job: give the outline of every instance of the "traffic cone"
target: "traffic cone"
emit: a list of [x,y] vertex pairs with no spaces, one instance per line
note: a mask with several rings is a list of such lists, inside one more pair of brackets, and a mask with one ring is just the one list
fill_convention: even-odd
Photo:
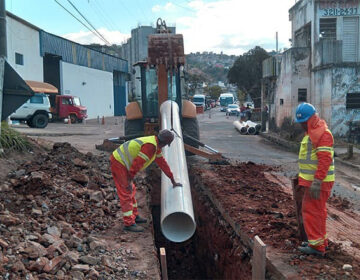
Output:
[[102,118],[101,124],[104,125],[105,125],[105,119],[103,115]]

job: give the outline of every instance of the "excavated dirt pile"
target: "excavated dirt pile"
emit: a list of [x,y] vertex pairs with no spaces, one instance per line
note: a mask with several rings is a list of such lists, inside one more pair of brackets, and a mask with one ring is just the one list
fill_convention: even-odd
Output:
[[35,160],[23,164],[15,171],[9,174],[8,179],[1,184],[0,201],[0,274],[6,279],[117,279],[130,278],[147,278],[142,271],[132,272],[128,266],[128,258],[132,257],[130,251],[119,248],[109,248],[100,237],[118,221],[119,205],[114,188],[111,184],[111,177],[109,170],[108,156],[96,157],[90,153],[85,155],[80,153],[68,143],[55,143],[52,150],[48,153],[39,154]]
[[[240,231],[252,238],[257,235],[270,247],[283,255],[283,261],[291,266],[300,275],[308,279],[360,279],[360,265],[356,259],[342,250],[340,246],[331,242],[325,258],[301,255],[296,249],[300,243],[296,235],[297,231],[297,225],[295,215],[294,203],[289,192],[285,192],[282,186],[267,179],[265,174],[275,171],[272,167],[255,164],[250,162],[226,166],[195,164],[189,170],[198,183],[203,185],[219,203]],[[338,198],[332,200],[335,204],[345,206],[343,201]],[[343,269],[344,264],[351,265],[352,269]]]

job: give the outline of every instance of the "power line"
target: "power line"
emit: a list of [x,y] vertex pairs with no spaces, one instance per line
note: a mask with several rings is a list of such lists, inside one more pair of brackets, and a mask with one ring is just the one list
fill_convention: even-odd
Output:
[[104,41],[109,45],[110,45],[112,44],[108,41],[106,39],[101,33],[96,30],[96,29],[91,23],[77,8],[70,0],[67,0],[70,4],[81,16],[93,29],[103,40]]
[[56,0],[53,0],[61,7],[73,17],[81,24],[92,33],[97,37],[106,43],[102,38],[91,29],[84,23],[79,19],[65,7],[60,3]]

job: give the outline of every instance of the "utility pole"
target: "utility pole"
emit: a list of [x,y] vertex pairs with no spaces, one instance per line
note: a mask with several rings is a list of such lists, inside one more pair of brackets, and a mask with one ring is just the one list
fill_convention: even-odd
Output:
[[276,53],[278,53],[278,32],[276,32]]
[[[4,60],[7,56],[7,46],[6,25],[6,15],[5,4],[5,0],[0,0],[0,58],[3,58],[0,64],[0,137],[1,135],[1,118],[2,114],[3,96],[4,76],[5,66],[5,62]],[[2,149],[0,146],[0,153],[2,153]]]

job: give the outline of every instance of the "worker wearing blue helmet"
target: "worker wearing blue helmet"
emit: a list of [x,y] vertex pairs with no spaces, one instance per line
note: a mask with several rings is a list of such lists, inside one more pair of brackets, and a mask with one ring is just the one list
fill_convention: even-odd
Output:
[[301,188],[305,188],[304,195],[302,199],[302,214],[304,226],[308,241],[303,243],[298,249],[305,254],[320,255],[324,255],[328,242],[326,231],[326,220],[327,216],[326,203],[330,195],[335,180],[334,155],[333,145],[334,141],[332,134],[324,120],[320,119],[314,106],[308,103],[301,103],[296,110],[296,122],[301,124],[305,132],[305,135],[301,142],[298,162],[299,166],[298,183]]

